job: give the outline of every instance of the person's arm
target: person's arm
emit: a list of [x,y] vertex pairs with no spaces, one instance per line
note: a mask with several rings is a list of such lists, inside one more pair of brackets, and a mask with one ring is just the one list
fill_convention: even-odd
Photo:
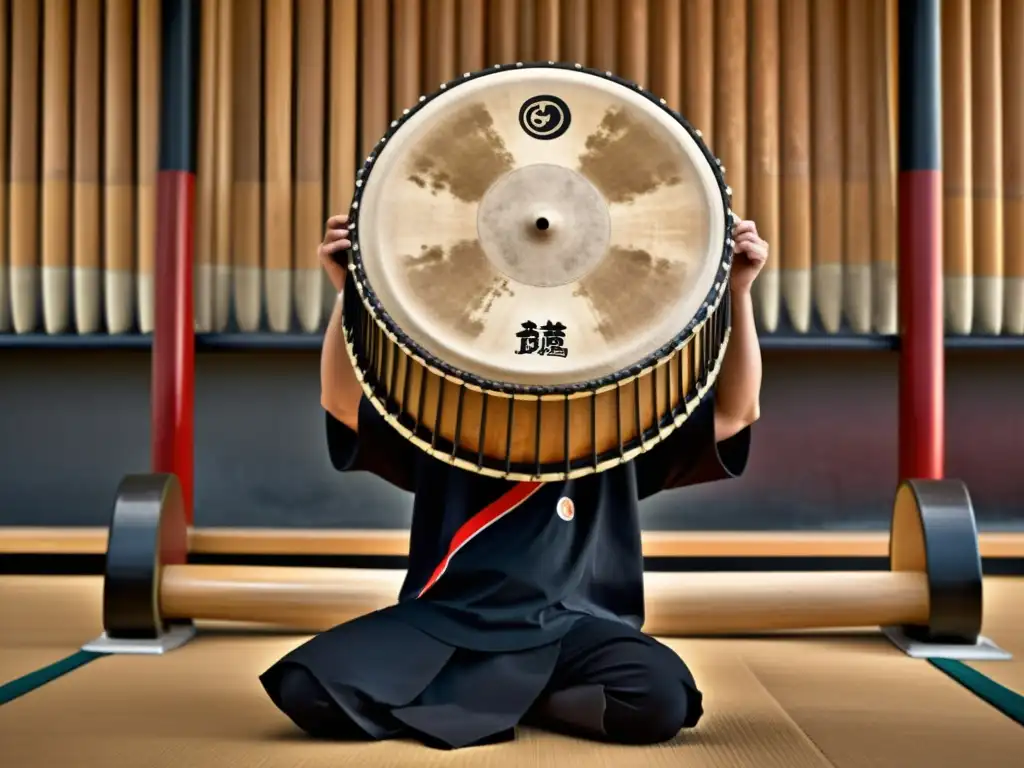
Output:
[[754,319],[752,298],[749,289],[740,290],[732,289],[731,294],[732,327],[729,341],[716,385],[714,424],[716,441],[721,442],[735,436],[758,420],[760,413],[760,393],[762,377],[762,366],[761,353]]
[[328,449],[332,465],[339,471],[368,471],[405,490],[414,490],[416,448],[388,424],[365,396],[346,348],[342,320],[343,303],[341,299],[347,280],[346,270],[337,262],[337,255],[349,247],[347,217],[335,216],[328,220],[325,238],[319,250],[320,261],[339,295],[325,332],[321,355],[321,404],[325,412]]
[[354,432],[358,432],[359,407],[363,392],[345,346],[342,324],[342,303],[339,299],[336,303],[325,332],[321,357],[321,404],[325,411]]
[[732,325],[729,343],[716,386],[715,431],[716,440],[720,442],[738,434],[758,420],[760,413],[760,394],[762,379],[762,360],[754,317],[751,291],[754,281],[768,259],[769,244],[761,238],[754,221],[739,221],[733,229],[734,255],[730,281],[730,291],[732,306]]
[[759,418],[762,365],[751,296],[751,285],[767,259],[768,244],[759,237],[754,222],[742,221],[734,229],[734,263],[730,283],[732,322],[730,338],[715,387],[687,420],[659,445],[637,460],[638,494],[644,498],[660,491],[740,476],[745,469],[749,454],[751,427]]
[[[635,459],[638,497],[643,499],[662,491],[691,486],[714,481],[739,477],[745,470],[748,459],[751,439],[751,423],[739,427],[737,422],[727,422],[730,433],[720,436],[721,411],[717,384],[681,425],[660,443]],[[725,356],[730,356],[731,345]]]

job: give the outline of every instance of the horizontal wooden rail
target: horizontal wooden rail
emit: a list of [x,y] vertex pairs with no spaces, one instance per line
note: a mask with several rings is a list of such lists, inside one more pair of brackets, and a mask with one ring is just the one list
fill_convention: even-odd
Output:
[[[763,557],[886,557],[888,552],[888,532],[719,532],[647,531],[643,533],[643,550],[646,557],[711,557],[734,558]],[[403,530],[364,529],[199,528],[190,530],[190,552],[211,555],[389,556],[405,556],[408,551],[408,533]],[[107,532],[104,528],[0,527],[0,554],[37,554],[92,555],[105,553]],[[987,558],[1024,558],[1024,532],[982,532],[980,536],[981,554]]]
[[[649,634],[687,636],[732,633],[921,624],[928,620],[929,589],[924,573],[855,571],[823,573],[792,572],[748,573],[648,573],[644,576],[646,613],[644,628]],[[363,614],[392,605],[402,582],[402,572],[388,569],[370,569],[202,565],[171,565],[164,570],[160,586],[160,612],[165,618],[254,623],[319,632]]]

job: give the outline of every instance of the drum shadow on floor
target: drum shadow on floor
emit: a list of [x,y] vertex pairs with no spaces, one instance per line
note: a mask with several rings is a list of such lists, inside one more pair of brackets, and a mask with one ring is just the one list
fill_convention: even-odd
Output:
[[820,644],[825,647],[836,645],[870,648],[875,646],[894,648],[876,627],[862,630],[842,630],[828,631],[816,630],[803,632],[799,631],[790,631],[717,634],[713,636],[659,637],[662,641],[667,643],[697,641],[730,643],[734,641],[743,642],[757,642],[768,645],[799,642]]
[[[516,740],[489,746],[490,749],[514,749],[517,745],[532,744],[541,741],[549,741],[567,747],[575,747],[579,749],[614,749],[641,753],[646,749],[735,746],[734,738],[727,738],[719,731],[703,731],[699,728],[681,732],[671,740],[653,746],[630,746],[589,741],[528,726],[516,728]],[[286,724],[280,728],[262,734],[261,741],[284,745],[323,744],[332,744],[340,748],[372,745],[382,749],[389,745],[417,748],[431,754],[443,752],[423,745],[413,739],[402,738],[379,742],[339,739],[316,738],[308,735],[294,726]],[[776,725],[769,723],[746,722],[743,727],[752,739],[770,736],[776,729]]]
[[198,637],[203,638],[234,639],[243,640],[247,637],[284,639],[293,638],[299,641],[303,641],[318,633],[310,631],[299,631],[295,629],[270,625],[231,623],[220,624],[216,623],[201,622],[196,624]]

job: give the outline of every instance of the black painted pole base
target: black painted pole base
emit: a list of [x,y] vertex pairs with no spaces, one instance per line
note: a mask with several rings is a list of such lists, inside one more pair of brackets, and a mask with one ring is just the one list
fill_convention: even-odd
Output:
[[187,531],[181,487],[176,476],[168,474],[142,474],[126,476],[118,489],[109,531],[104,579],[103,610],[104,635],[84,646],[84,650],[107,653],[137,653],[160,654],[182,645],[194,636],[195,628],[190,621],[167,622],[160,615],[160,587],[163,565],[185,564],[187,557]]
[[999,659],[1010,658],[1008,654],[980,635],[983,615],[983,579],[977,527],[971,499],[965,485],[957,480],[911,480],[901,483],[897,493],[892,516],[890,543],[890,565],[892,571],[911,571],[926,574],[929,588],[928,622],[924,626],[883,627],[884,634],[908,655],[918,658]]

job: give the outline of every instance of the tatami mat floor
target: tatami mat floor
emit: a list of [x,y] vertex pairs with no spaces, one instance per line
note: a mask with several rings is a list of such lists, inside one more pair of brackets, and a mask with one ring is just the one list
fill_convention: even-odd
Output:
[[61,659],[77,651],[84,642],[97,636],[102,630],[102,578],[89,576],[50,576],[34,577],[0,576],[0,685]]
[[[984,633],[1014,655],[1011,662],[971,662],[971,666],[1004,686],[1024,695],[1024,578],[994,578],[985,580],[985,612]],[[1024,766],[1024,754],[1020,762]]]
[[[707,713],[698,728],[661,747],[632,748],[601,745],[525,730],[514,744],[441,753],[412,743],[356,744],[317,743],[304,737],[268,702],[256,675],[304,637],[267,632],[212,629],[184,648],[162,657],[115,657],[99,659],[0,708],[0,737],[4,765],[32,768],[71,766],[78,768],[248,768],[429,767],[440,766],[598,768],[602,766],[684,766],[695,768],[800,768],[807,766],[862,768],[1017,768],[1024,753],[1024,729],[927,664],[904,657],[873,632],[749,639],[670,640],[670,645],[685,657],[706,694]],[[100,581],[89,577],[1,577],[0,588],[0,672],[3,682],[68,654],[99,632]],[[1012,617],[1020,604],[1021,580],[994,580],[990,590],[992,615],[985,630],[1008,648],[1021,641],[1020,622]],[[1007,685],[1020,680],[1020,656],[1013,662],[978,665]]]

